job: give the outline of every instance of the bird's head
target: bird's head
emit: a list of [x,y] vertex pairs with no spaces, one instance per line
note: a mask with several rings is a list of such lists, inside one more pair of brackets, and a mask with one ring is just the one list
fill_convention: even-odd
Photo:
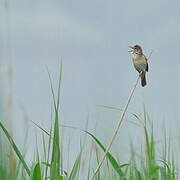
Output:
[[131,52],[133,54],[137,54],[141,55],[142,54],[142,50],[141,46],[137,45],[133,46],[134,47],[130,46],[128,47],[132,48],[128,51]]

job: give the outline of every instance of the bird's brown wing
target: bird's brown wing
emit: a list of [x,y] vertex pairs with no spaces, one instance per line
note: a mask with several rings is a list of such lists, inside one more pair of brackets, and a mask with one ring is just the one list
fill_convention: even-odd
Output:
[[149,66],[148,68],[148,64],[147,62],[146,70],[148,73]]
[[148,73],[148,69],[149,69],[147,60],[146,56],[144,56],[146,60],[147,63],[146,70]]

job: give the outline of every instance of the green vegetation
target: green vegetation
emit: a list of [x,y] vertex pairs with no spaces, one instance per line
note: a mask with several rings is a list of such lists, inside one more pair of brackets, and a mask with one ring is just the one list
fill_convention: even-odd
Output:
[[[6,150],[9,148],[2,148],[5,146],[0,142],[0,180],[24,180],[28,179],[33,180],[44,180],[48,179],[53,180],[91,180],[93,173],[97,166],[102,156],[102,152],[105,152],[106,146],[100,141],[96,135],[86,130],[79,130],[84,132],[84,136],[87,136],[92,139],[92,146],[88,152],[89,154],[85,161],[87,167],[86,172],[87,171],[86,177],[81,177],[84,164],[82,156],[83,157],[85,146],[85,139],[80,145],[80,150],[70,171],[68,172],[63,167],[64,160],[62,151],[63,143],[60,131],[60,120],[59,113],[62,72],[62,62],[60,68],[57,98],[55,95],[51,78],[49,73],[50,82],[53,99],[54,113],[54,123],[52,129],[48,132],[34,122],[35,126],[43,133],[42,139],[43,155],[40,155],[38,151],[38,147],[36,148],[35,159],[32,165],[27,164],[25,160],[25,154],[21,152],[7,130],[1,122],[0,125],[0,130],[1,134],[4,133],[4,135],[0,137],[1,139],[6,137],[10,145],[9,152]],[[141,128],[143,140],[142,145],[142,153],[137,155],[136,150],[133,146],[133,143],[130,144],[131,153],[128,162],[122,163],[120,159],[109,152],[103,165],[96,175],[95,180],[159,180],[171,180],[178,179],[178,173],[175,164],[171,141],[169,139],[164,131],[164,140],[161,142],[162,146],[160,156],[158,152],[158,159],[157,156],[156,141],[154,137],[153,129],[153,125],[148,116],[147,112],[144,109],[143,116],[140,116],[136,114],[132,114],[138,121],[138,126]],[[118,108],[103,106],[105,108],[120,110]],[[44,140],[46,135],[48,137],[48,141]],[[93,156],[96,157],[96,161],[94,162]],[[62,128],[74,128],[64,126]],[[16,157],[14,161],[12,161],[12,157]]]

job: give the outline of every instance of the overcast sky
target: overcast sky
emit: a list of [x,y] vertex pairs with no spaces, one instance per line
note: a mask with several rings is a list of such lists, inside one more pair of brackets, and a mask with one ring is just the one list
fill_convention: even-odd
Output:
[[[84,128],[86,121],[87,114],[89,113],[89,130],[95,133],[106,145],[112,134],[114,128],[120,116],[120,112],[105,110],[96,106],[100,104],[116,106],[122,108],[124,106],[129,93],[138,74],[133,67],[131,55],[128,52],[128,46],[138,44],[142,46],[146,57],[153,51],[149,64],[149,71],[147,74],[147,85],[144,89],[139,84],[132,99],[128,111],[140,114],[143,110],[143,104],[145,104],[150,117],[154,124],[157,140],[161,139],[162,124],[164,120],[169,134],[175,137],[180,135],[179,111],[180,87],[179,81],[180,73],[180,56],[179,52],[180,46],[180,13],[179,9],[180,5],[180,1],[154,0],[149,1],[137,0],[139,1],[97,0],[86,1],[80,0],[60,0],[48,1],[40,0],[22,1],[9,1],[10,35],[10,45],[12,49],[13,79],[13,94],[14,108],[13,114],[14,134],[15,138],[18,143],[23,142],[19,138],[24,136],[24,124],[23,115],[20,105],[24,105],[30,119],[41,125],[46,129],[50,128],[51,105],[52,101],[49,82],[46,67],[47,66],[53,77],[53,82],[56,86],[58,75],[60,58],[62,57],[63,61],[63,78],[61,100],[61,120],[66,124],[79,127]],[[3,43],[0,46],[2,68],[7,63],[6,59],[8,55],[7,40],[7,12],[5,11],[3,1],[1,1],[1,34],[0,38]],[[123,142],[130,137],[141,142],[139,130],[136,126],[124,121],[117,140],[113,147],[119,146],[119,141]],[[71,142],[79,142],[79,133],[75,131],[68,131],[68,133],[75,135]],[[33,124],[29,123],[31,133],[39,130],[35,129]],[[126,116],[126,120],[136,121],[132,116]],[[129,145],[127,144],[122,149],[125,153]],[[96,126],[96,134],[93,128]],[[31,140],[36,138],[32,135]]]

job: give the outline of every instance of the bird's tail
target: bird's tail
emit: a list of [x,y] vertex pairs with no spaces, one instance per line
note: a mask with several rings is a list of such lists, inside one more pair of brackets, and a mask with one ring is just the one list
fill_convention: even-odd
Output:
[[142,87],[146,86],[147,82],[146,84],[146,72],[142,72],[141,75],[141,83]]

